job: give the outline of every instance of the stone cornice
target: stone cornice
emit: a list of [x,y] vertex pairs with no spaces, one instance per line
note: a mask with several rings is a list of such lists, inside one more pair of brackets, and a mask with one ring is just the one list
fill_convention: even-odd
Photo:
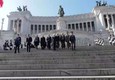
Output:
[[[81,14],[75,15],[65,16],[63,17],[65,21],[68,21],[66,22],[71,21],[69,22],[74,21],[78,21],[91,20],[95,18],[94,14],[92,13],[89,13],[85,14]],[[32,16],[29,20],[32,22],[57,22],[55,21],[59,18],[57,16],[53,17],[55,16],[48,16],[50,17],[46,16],[48,17],[42,16]]]
[[115,6],[111,5],[107,5],[109,6],[98,6],[93,9],[93,13],[94,11],[98,12],[97,11],[99,12],[100,10],[101,13],[106,12],[111,12],[115,11]]

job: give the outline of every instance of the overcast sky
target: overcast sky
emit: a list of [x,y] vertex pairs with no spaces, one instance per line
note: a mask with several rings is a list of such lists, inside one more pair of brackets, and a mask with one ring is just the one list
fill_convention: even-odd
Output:
[[[65,15],[72,15],[79,14],[90,13],[92,10],[96,5],[96,0],[3,0],[4,2],[4,4],[2,8],[0,8],[0,27],[1,25],[2,18],[5,18],[4,27],[4,29],[7,29],[7,15],[10,13],[8,12],[17,11],[17,7],[20,6],[22,7],[23,5],[27,5],[28,9],[34,17],[35,16],[55,16],[59,15],[56,13],[58,13],[59,5],[62,5],[63,9],[64,7]],[[109,5],[115,5],[115,0],[105,0],[107,1]]]

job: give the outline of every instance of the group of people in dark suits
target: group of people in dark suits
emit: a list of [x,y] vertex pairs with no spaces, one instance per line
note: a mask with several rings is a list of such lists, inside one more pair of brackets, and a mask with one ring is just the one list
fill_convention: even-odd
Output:
[[[56,34],[52,36],[48,35],[50,36],[46,37],[42,36],[40,39],[38,35],[35,37],[34,42],[33,40],[31,36],[29,35],[27,36],[26,41],[27,52],[30,52],[32,45],[32,40],[33,42],[33,44],[36,49],[38,49],[38,46],[42,47],[40,48],[44,50],[46,48],[48,48],[50,50],[51,49],[55,50],[60,48],[64,49],[65,48],[71,49],[70,48],[73,50],[75,50],[76,43],[76,39],[74,33],[73,35],[73,31],[70,36],[67,31],[67,35],[61,34],[62,35]],[[15,49],[14,53],[18,53],[17,52],[19,53],[20,52],[21,38],[19,34],[18,34],[16,38],[14,40],[14,46],[15,44],[14,51]]]
[[52,38],[53,42],[52,40],[53,46],[53,50],[55,50],[59,48],[63,48],[61,49],[68,48],[68,49],[71,48],[73,50],[75,50],[76,42],[76,38],[74,34],[73,35],[73,31],[70,36],[67,32],[67,35],[61,34],[63,35],[58,35],[58,34],[53,36]]
[[48,48],[50,50],[51,49],[55,50],[59,48],[63,48],[61,49],[68,48],[68,49],[71,48],[72,50],[76,50],[75,49],[76,42],[75,44],[76,40],[75,35],[73,33],[73,31],[70,36],[67,32],[67,35],[61,34],[63,35],[56,34],[52,36],[48,35],[50,36],[46,37],[42,36],[39,40],[39,37],[37,36],[35,37],[34,42],[35,47],[37,48],[37,47],[41,42],[40,48],[41,46],[41,50],[42,49]]

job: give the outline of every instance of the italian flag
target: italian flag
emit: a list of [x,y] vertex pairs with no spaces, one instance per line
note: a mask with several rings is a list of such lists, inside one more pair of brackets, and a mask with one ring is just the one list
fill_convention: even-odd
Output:
[[0,0],[0,9],[3,5],[3,0]]

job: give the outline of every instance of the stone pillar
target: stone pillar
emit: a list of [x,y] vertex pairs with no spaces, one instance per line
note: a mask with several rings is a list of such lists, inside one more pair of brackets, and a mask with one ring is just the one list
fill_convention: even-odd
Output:
[[33,25],[33,34],[35,34],[35,25]]
[[86,31],[90,31],[88,29],[88,22],[86,22]]
[[114,20],[113,15],[111,15],[112,23],[112,28],[114,28]]
[[104,28],[105,26],[105,19],[103,14],[102,16],[102,20]]
[[41,27],[41,32],[43,32],[42,28],[42,24]]
[[19,33],[19,19],[17,19],[17,25],[16,23],[17,31],[16,29],[18,35]]
[[78,22],[78,31],[80,31],[80,24]]
[[13,29],[16,34],[17,31],[17,24],[16,20],[13,20]]
[[8,30],[13,30],[12,20],[8,19]]
[[115,36],[115,21],[113,20],[115,20],[113,15],[111,15],[112,21],[112,25],[113,33]]
[[90,25],[91,31],[93,31],[92,27],[92,23],[90,21]]
[[13,30],[13,22],[14,24],[13,20],[10,20],[8,26],[9,24],[9,29],[7,30]]
[[37,27],[37,35],[39,33],[38,28],[38,24]]
[[63,17],[59,17],[56,22],[57,24],[57,30],[66,30],[66,23]]
[[107,26],[108,30],[110,28],[109,19],[109,15],[106,15],[107,21],[108,28]]
[[85,31],[83,22],[82,25],[82,31]]
[[73,30],[76,30],[76,25],[75,23],[74,26],[75,29]]
[[46,25],[44,25],[44,32],[46,32]]

